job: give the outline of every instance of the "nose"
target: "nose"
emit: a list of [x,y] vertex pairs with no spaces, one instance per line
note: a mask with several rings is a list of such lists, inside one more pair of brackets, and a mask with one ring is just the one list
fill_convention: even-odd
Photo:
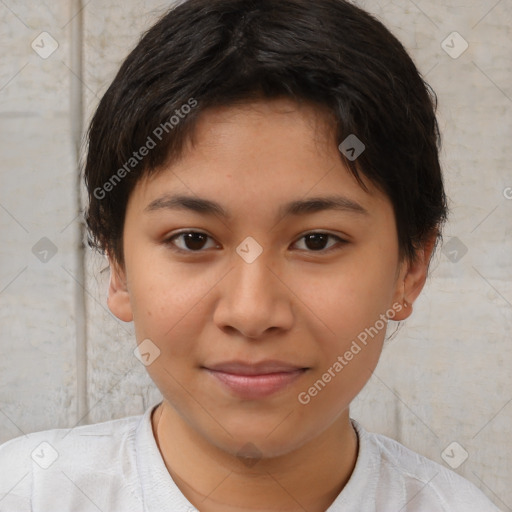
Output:
[[214,321],[219,328],[230,334],[237,332],[246,338],[255,339],[261,339],[267,334],[290,329],[294,319],[292,298],[293,294],[283,281],[278,272],[269,266],[267,259],[263,254],[250,264],[241,259],[234,262],[234,267],[220,284],[220,296],[214,314]]

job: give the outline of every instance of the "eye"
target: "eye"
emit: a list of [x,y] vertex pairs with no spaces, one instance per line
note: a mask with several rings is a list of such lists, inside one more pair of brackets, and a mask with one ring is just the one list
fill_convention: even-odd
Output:
[[347,241],[342,239],[338,236],[327,233],[321,232],[311,232],[301,237],[299,240],[304,240],[307,248],[308,252],[313,252],[330,251],[336,244],[336,243],[327,248],[325,246],[329,238],[336,240],[338,244],[342,245],[348,243]]
[[[213,240],[210,236],[203,232],[186,231],[172,235],[163,242],[177,252],[186,252],[191,253],[198,252],[202,252],[203,249],[208,248],[206,243],[208,239]],[[348,242],[335,235],[322,232],[311,232],[301,237],[299,240],[304,240],[306,249],[300,249],[309,252],[319,252],[332,250],[336,244],[341,245],[348,243]],[[329,239],[333,239],[335,243],[326,248],[326,244]],[[175,242],[178,240],[181,242],[179,245]],[[212,247],[217,247],[214,243]],[[297,241],[294,245],[298,243]]]
[[[168,238],[163,242],[167,245],[173,246],[172,249],[181,252],[200,252],[205,246],[205,241],[208,239],[214,240],[210,236],[201,232],[187,231],[185,232],[178,233]],[[173,241],[181,239],[181,248]]]

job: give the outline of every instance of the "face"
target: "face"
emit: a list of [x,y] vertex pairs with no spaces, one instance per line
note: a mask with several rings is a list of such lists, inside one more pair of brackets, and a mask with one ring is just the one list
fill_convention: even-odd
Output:
[[113,268],[108,307],[123,321],[134,321],[137,341],[151,348],[147,370],[168,403],[189,428],[212,444],[232,454],[251,441],[265,455],[281,455],[305,444],[347,414],[349,405],[371,376],[381,353],[387,317],[400,320],[408,316],[412,307],[404,308],[404,299],[411,303],[423,286],[429,252],[414,265],[399,261],[398,242],[393,208],[387,197],[368,182],[369,193],[363,190],[343,164],[325,114],[310,106],[298,106],[285,99],[206,111],[198,125],[194,146],[190,145],[180,160],[137,184],[127,206],[124,234],[125,268]]

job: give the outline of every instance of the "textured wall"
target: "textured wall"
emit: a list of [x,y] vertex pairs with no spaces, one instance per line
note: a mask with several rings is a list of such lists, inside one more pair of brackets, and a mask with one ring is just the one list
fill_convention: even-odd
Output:
[[[81,275],[80,222],[77,207],[77,165],[73,129],[83,116],[86,124],[124,57],[136,43],[141,31],[149,27],[170,3],[147,1],[86,2],[82,12],[78,1],[56,0],[50,4],[7,0],[0,2],[0,35],[3,51],[0,67],[0,341],[0,443],[25,433],[138,414],[161,397],[134,356],[133,327],[117,320],[106,308],[107,273],[104,258],[85,250],[85,278]],[[428,285],[414,306],[414,313],[388,343],[375,373],[352,406],[352,415],[370,430],[386,434],[427,457],[447,465],[476,484],[503,510],[512,510],[512,385],[512,342],[512,170],[512,0],[442,2],[438,0],[362,0],[357,3],[372,12],[400,38],[439,97],[439,118],[444,137],[443,162],[452,214],[445,231],[445,244],[436,256]],[[76,49],[83,49],[83,75],[79,82]]]

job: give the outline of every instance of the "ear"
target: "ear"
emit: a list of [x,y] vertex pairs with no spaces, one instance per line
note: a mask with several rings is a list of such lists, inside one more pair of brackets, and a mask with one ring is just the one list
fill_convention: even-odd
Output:
[[421,292],[425,284],[428,274],[428,270],[431,256],[436,244],[438,233],[436,229],[427,239],[421,248],[416,251],[416,257],[414,261],[404,261],[397,280],[394,300],[394,304],[400,304],[402,307],[392,319],[398,321],[404,320],[412,314],[413,310],[413,303]]
[[116,317],[125,322],[129,322],[133,321],[133,315],[128,288],[127,286],[125,270],[109,256],[110,272],[110,281],[108,290],[107,303],[110,310]]

